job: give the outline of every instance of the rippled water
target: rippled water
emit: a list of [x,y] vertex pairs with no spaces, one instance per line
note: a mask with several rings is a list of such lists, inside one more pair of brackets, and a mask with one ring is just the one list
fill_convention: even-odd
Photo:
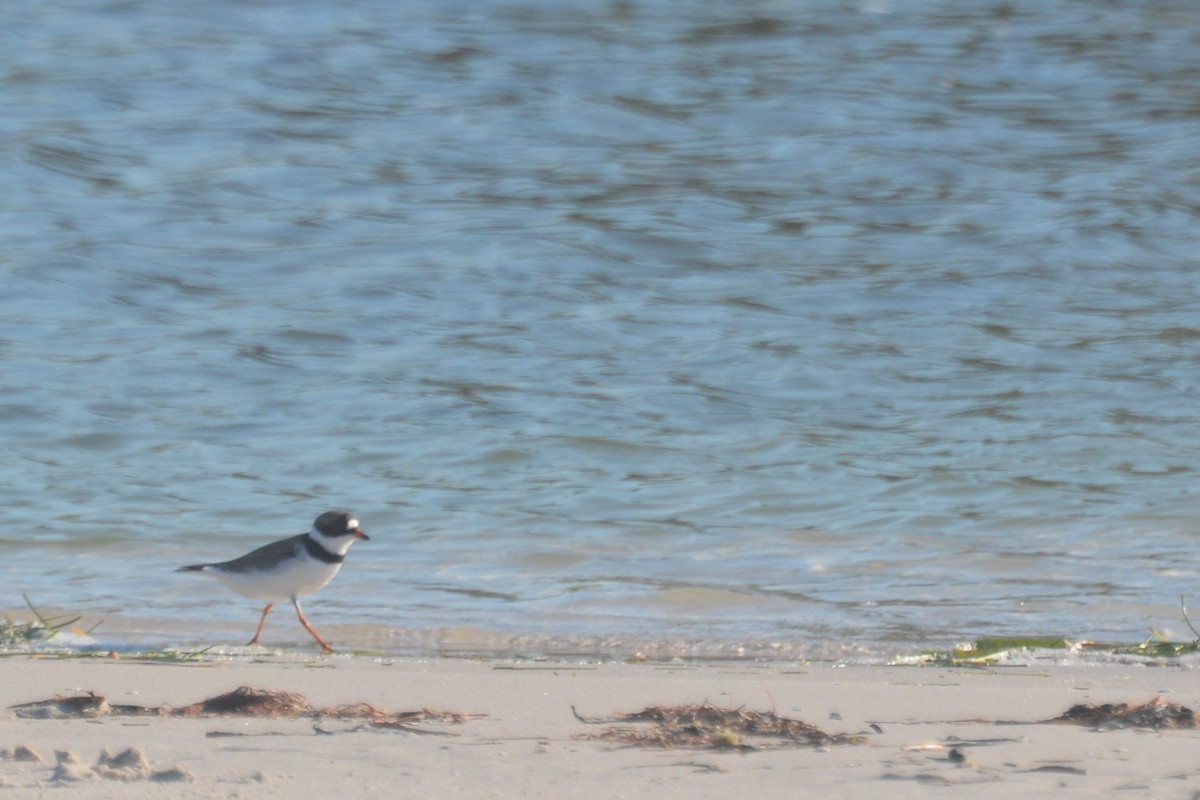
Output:
[[[314,623],[373,646],[435,648],[452,639],[491,643],[693,642],[701,650],[765,640],[802,652],[904,648],[1006,632],[1141,638],[1149,626],[1179,633],[1178,597],[1195,589],[1200,318],[1200,8],[1189,2],[803,2],[413,3],[409,2],[99,3],[15,3],[0,28],[0,388],[0,478],[6,509],[0,606],[37,602],[97,614],[129,641],[190,642],[248,633],[259,610],[171,568],[233,556],[269,539],[300,532],[325,507],[353,507],[371,534],[333,585],[307,604]],[[303,641],[291,620],[273,623],[279,640]]]

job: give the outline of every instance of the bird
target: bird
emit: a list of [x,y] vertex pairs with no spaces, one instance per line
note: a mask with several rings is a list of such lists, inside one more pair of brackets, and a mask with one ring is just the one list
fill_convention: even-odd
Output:
[[307,621],[300,603],[300,597],[317,591],[329,583],[339,570],[350,547],[359,539],[369,541],[370,537],[360,528],[358,519],[351,512],[344,510],[330,510],[318,516],[308,532],[267,544],[233,560],[180,567],[176,572],[199,572],[213,576],[238,595],[267,602],[256,631],[248,646],[258,644],[267,616],[277,602],[290,601],[296,610],[300,623],[321,646],[324,653],[330,653],[334,650]]

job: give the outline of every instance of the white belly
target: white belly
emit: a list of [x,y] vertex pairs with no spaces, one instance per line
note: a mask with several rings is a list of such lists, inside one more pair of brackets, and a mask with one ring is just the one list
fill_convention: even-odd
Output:
[[205,569],[204,572],[217,578],[233,591],[242,596],[269,602],[291,601],[295,597],[310,594],[324,587],[337,574],[341,564],[329,564],[310,558],[302,552],[299,557],[288,559],[269,570],[251,570],[233,573],[211,568]]

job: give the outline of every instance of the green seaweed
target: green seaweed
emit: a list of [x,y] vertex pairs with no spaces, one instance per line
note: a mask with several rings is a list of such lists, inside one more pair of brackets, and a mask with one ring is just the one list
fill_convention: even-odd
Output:
[[[69,629],[83,618],[69,615],[49,616],[42,613],[32,602],[27,595],[22,593],[23,600],[35,617],[35,621],[25,622],[15,622],[7,618],[0,622],[0,645],[9,645],[51,640],[64,629]],[[87,631],[88,634],[102,623],[98,622]]]
[[1137,643],[1105,643],[1066,637],[1028,636],[985,637],[973,642],[956,646],[953,650],[923,651],[913,658],[901,659],[902,663],[955,666],[988,665],[995,664],[1014,651],[1031,650],[1047,650],[1080,651],[1139,656],[1151,658],[1171,658],[1200,652],[1200,633],[1189,619],[1185,599],[1181,595],[1180,600],[1183,621],[1197,638],[1189,642],[1172,641],[1159,631],[1152,630],[1147,638]]

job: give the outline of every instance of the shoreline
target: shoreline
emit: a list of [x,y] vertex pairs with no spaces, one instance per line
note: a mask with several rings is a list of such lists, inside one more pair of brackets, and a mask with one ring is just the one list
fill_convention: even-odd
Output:
[[[1106,731],[1045,722],[1079,703],[1146,702],[1157,695],[1191,708],[1200,707],[1200,670],[1127,664],[984,668],[810,665],[731,662],[707,664],[539,662],[490,659],[332,656],[212,657],[196,662],[156,663],[111,659],[13,655],[0,660],[0,750],[25,746],[42,754],[46,763],[0,761],[2,784],[27,789],[56,786],[54,752],[71,751],[84,765],[95,764],[101,750],[138,749],[157,770],[177,767],[193,779],[175,786],[181,797],[234,792],[241,797],[319,798],[333,792],[395,792],[443,796],[452,791],[472,797],[713,797],[752,787],[757,795],[782,798],[808,786],[835,797],[923,797],[931,786],[966,786],[983,796],[1060,796],[1065,791],[1093,795],[1170,780],[1171,794],[1185,797],[1200,789],[1194,753],[1200,730]],[[864,737],[865,744],[762,747],[749,752],[631,747],[589,738],[605,726],[587,722],[657,706],[703,703],[724,709],[769,712],[811,724],[830,734]],[[462,723],[424,722],[411,729],[374,729],[359,720],[115,717],[57,720],[17,718],[11,705],[92,691],[114,704],[180,707],[241,687],[300,693],[316,707],[363,703],[393,711],[430,709],[467,715]],[[128,796],[129,784],[91,776],[71,784],[89,796]]]
[[[432,657],[565,661],[638,661],[699,664],[714,663],[817,664],[868,666],[948,665],[946,657],[958,650],[959,667],[972,659],[987,659],[998,651],[1012,650],[1000,663],[1025,665],[1147,662],[1175,666],[1200,666],[1200,643],[1161,635],[1144,640],[1100,643],[1083,638],[1067,640],[1047,635],[984,637],[960,642],[881,642],[852,640],[772,639],[604,634],[567,636],[548,632],[503,630],[470,626],[416,629],[366,623],[332,624],[321,626],[336,653],[356,656],[418,659]],[[198,620],[178,621],[121,615],[105,616],[41,610],[42,616],[69,622],[50,637],[35,635],[25,640],[16,629],[36,622],[37,617],[27,609],[3,611],[4,635],[0,637],[0,658],[8,654],[103,654],[109,652],[135,659],[143,653],[207,654],[230,658],[277,658],[290,653],[315,657],[318,649],[298,625],[281,625],[267,631],[260,646],[244,646],[253,626]]]

